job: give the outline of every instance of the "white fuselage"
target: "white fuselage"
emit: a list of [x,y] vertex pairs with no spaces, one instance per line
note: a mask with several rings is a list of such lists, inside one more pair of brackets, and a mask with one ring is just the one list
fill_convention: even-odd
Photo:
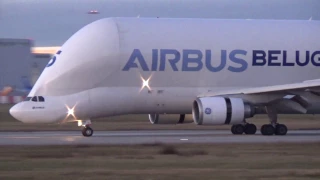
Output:
[[[153,113],[190,114],[193,100],[202,93],[241,88],[267,86],[301,82],[307,80],[316,79],[320,77],[319,65],[320,67],[320,22],[314,21],[237,20],[191,19],[132,18],[106,18],[87,25],[70,38],[61,48],[59,53],[50,61],[28,96],[43,96],[57,103],[73,106],[77,104],[75,115],[82,119],[126,114],[141,113],[149,114]],[[320,108],[313,106],[308,113],[320,113]],[[55,108],[54,102],[50,105],[45,102],[46,109]]]

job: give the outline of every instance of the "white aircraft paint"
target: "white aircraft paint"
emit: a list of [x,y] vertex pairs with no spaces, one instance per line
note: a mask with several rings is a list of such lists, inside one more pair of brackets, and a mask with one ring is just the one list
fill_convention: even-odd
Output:
[[[61,53],[56,55],[50,62],[51,66],[45,69],[28,96],[41,96],[45,97],[45,102],[24,101],[14,106],[9,112],[17,119],[26,123],[55,123],[76,120],[84,120],[100,117],[128,114],[191,114],[194,100],[198,97],[218,96],[231,97],[236,97],[252,105],[264,105],[281,99],[287,95],[305,95],[308,88],[312,87],[315,92],[318,87],[320,74],[319,68],[320,62],[319,48],[320,44],[320,22],[316,21],[253,20],[178,19],[154,18],[106,18],[94,22],[84,27],[67,40],[60,49]],[[146,63],[148,71],[137,58],[133,59],[137,66],[131,65],[129,69],[123,70],[134,50],[138,49]],[[266,57],[268,62],[262,66],[253,66],[254,55],[253,50],[261,50],[267,53]],[[172,58],[178,57],[171,54],[165,56],[165,65],[161,64],[160,49],[175,50],[180,53],[179,61],[172,67]],[[320,109],[312,103],[320,102],[316,95],[309,95],[308,104],[306,113],[320,113]],[[207,68],[206,59],[210,59],[211,67],[218,67],[224,54],[226,50],[226,66],[218,72],[212,72]],[[281,113],[297,113],[292,108],[287,110],[284,106],[294,107],[289,100],[283,107],[278,107]],[[304,66],[298,66],[296,60],[296,50],[300,53],[299,57],[300,63],[304,63],[309,55],[309,63]],[[202,52],[202,68],[198,68],[200,55],[195,53]],[[192,55],[187,56],[183,50],[195,50]],[[187,70],[195,67],[196,71],[183,71],[183,65]],[[153,48],[157,50],[158,57],[154,58]],[[210,50],[212,58],[209,58],[205,50]],[[182,63],[189,56],[190,63]],[[74,108],[74,116],[70,114],[70,108]],[[237,54],[230,55],[236,49]],[[246,54],[238,54],[244,50]],[[317,80],[308,82],[302,83],[308,80]],[[294,66],[287,65],[294,62]],[[277,49],[281,54],[276,54]],[[157,60],[156,66],[153,59]]]

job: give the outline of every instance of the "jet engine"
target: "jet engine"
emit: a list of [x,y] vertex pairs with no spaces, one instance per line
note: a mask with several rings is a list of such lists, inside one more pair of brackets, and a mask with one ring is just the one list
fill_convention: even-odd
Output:
[[254,108],[248,104],[247,104],[240,98],[216,97],[205,97],[201,98],[197,98],[193,103],[192,113],[194,122],[198,125],[211,125],[234,124],[238,124],[243,122],[247,118],[253,117],[255,113]]
[[149,120],[151,124],[179,124],[188,123],[192,123],[192,118],[191,114],[149,114]]

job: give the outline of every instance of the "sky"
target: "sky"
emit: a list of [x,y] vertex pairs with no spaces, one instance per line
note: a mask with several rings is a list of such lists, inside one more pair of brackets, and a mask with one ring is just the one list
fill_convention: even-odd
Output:
[[[313,20],[320,20],[320,0],[0,0],[0,38],[26,38],[35,40],[35,46],[60,46],[74,33],[84,26],[98,19],[109,17],[135,17],[139,15],[144,17],[196,18],[243,19],[286,19],[291,20],[295,19],[302,20],[308,20],[311,16]],[[97,15],[90,15],[86,13],[91,10],[97,10],[101,13]]]

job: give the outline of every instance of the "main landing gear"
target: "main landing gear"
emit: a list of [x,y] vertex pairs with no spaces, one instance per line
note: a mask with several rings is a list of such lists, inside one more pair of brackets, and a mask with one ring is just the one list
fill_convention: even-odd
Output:
[[[287,127],[283,124],[278,124],[277,121],[277,114],[276,109],[271,106],[267,106],[266,109],[267,114],[270,121],[270,124],[266,124],[262,126],[261,127],[260,131],[262,135],[269,135],[267,136],[276,135],[286,135],[287,133]],[[243,134],[255,134],[257,129],[255,125],[247,123],[246,124],[245,120],[243,124],[236,124],[231,127],[231,132],[236,135]]]
[[[287,133],[287,127],[283,124],[266,124],[261,127],[260,131],[262,135],[286,135]],[[251,135],[255,134],[257,129],[255,125],[247,123],[248,124],[237,124],[232,126],[231,128],[231,132],[236,135],[245,134]]]
[[268,115],[269,121],[270,119],[270,124],[266,124],[262,126],[260,130],[262,135],[286,135],[287,133],[287,127],[283,124],[278,124],[277,121],[277,113],[276,109],[271,106],[266,106],[266,111]]
[[281,124],[276,124],[274,125],[270,124],[266,124],[262,126],[260,131],[261,131],[262,136],[263,135],[286,135],[287,131],[287,127],[285,125]]
[[248,123],[244,124],[237,124],[232,126],[231,128],[231,132],[234,134],[239,135],[244,133],[247,134],[251,135],[256,133],[257,129],[255,125],[253,124]]
[[93,130],[90,126],[91,124],[91,120],[87,120],[85,121],[78,121],[78,126],[83,126],[82,131],[83,136],[88,137],[92,136],[94,131]]

